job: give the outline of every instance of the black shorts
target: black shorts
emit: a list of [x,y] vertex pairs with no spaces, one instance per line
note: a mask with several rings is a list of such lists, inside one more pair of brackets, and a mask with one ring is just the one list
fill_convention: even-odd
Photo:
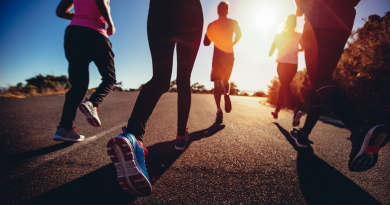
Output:
[[212,81],[217,81],[219,80],[228,81],[231,75],[233,67],[234,61],[234,53],[227,53],[220,51],[221,50],[217,51],[216,50],[215,48],[214,53],[212,65],[211,80]]

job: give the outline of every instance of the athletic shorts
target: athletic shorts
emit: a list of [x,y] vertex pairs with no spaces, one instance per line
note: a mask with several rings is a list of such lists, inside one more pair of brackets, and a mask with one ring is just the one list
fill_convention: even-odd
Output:
[[217,52],[214,50],[213,62],[212,63],[211,81],[216,81],[221,80],[228,81],[231,75],[233,67],[234,61],[234,53],[226,53],[221,51]]

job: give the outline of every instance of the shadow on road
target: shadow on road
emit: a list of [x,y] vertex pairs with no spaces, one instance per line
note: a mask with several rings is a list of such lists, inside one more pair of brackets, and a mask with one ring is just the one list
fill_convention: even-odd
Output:
[[303,197],[306,199],[307,204],[349,204],[380,204],[377,200],[362,189],[352,181],[314,154],[313,148],[310,146],[307,148],[299,148],[295,145],[295,141],[291,137],[288,131],[277,123],[274,123],[298,153],[297,162],[297,170]]
[[[116,170],[113,164],[111,163],[93,172],[57,188],[36,197],[24,204],[38,204],[42,205],[47,204],[65,205],[76,204],[104,204],[127,205],[136,199],[136,197],[128,194],[123,191],[118,184],[116,177]],[[183,152],[175,149],[175,141],[162,142],[148,147],[147,148],[149,152],[145,158],[149,176],[150,176],[153,184],[170,166]],[[190,137],[187,146],[188,146],[193,142],[213,135],[224,128],[224,125],[213,124],[212,126],[206,129],[194,132],[189,134]]]
[[[153,184],[171,165],[183,152],[178,150],[174,149],[175,145],[175,140],[171,141],[163,142],[147,147],[148,151],[148,156],[147,154],[145,158],[147,169],[148,169],[148,173]],[[194,132],[189,134],[189,140],[187,143],[187,148],[193,142],[213,135],[223,129],[226,125],[221,125],[216,123],[206,129]]]
[[38,156],[43,155],[63,149],[70,146],[74,144],[73,142],[63,142],[58,144],[50,146],[35,150],[24,152],[26,153],[13,154],[2,157],[1,158],[0,162],[0,166],[6,165],[10,163],[14,163],[20,161]]

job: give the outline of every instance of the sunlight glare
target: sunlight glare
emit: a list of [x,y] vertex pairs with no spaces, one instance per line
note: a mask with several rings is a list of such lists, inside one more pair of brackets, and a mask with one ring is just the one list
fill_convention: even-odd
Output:
[[257,24],[259,28],[266,32],[271,25],[273,25],[275,16],[275,12],[271,9],[267,7],[265,7],[257,13],[256,18]]

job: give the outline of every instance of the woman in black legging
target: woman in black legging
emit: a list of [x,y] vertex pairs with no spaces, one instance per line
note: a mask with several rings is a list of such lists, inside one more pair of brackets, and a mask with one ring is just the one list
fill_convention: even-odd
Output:
[[140,92],[127,125],[127,131],[124,127],[124,133],[112,138],[107,144],[109,156],[114,163],[118,171],[118,180],[120,185],[127,192],[139,196],[146,196],[152,193],[151,184],[146,169],[144,161],[144,156],[147,152],[142,146],[142,141],[147,121],[154,109],[161,95],[169,90],[172,71],[173,57],[175,46],[177,51],[177,76],[178,102],[178,126],[176,140],[176,149],[181,150],[185,149],[189,136],[186,131],[186,127],[191,104],[191,96],[190,79],[192,70],[201,41],[203,29],[203,13],[200,0],[151,0],[147,25],[148,39],[152,58],[153,68],[153,76],[151,80],[145,84]]
[[186,126],[189,114],[191,102],[191,96],[190,79],[192,70],[201,41],[203,28],[203,11],[199,0],[151,0],[150,5],[147,28],[148,34],[149,45],[152,57],[153,69],[153,76],[151,80],[144,85],[137,99],[127,126],[128,131],[132,133],[141,140],[144,133],[146,123],[161,95],[169,90],[172,71],[173,57],[175,45],[177,50],[177,78],[178,100],[178,125],[177,136],[186,138]]
[[298,55],[298,51],[303,51],[299,47],[300,42],[302,34],[296,31],[297,24],[296,19],[296,15],[292,14],[288,16],[283,25],[282,31],[278,34],[275,37],[269,53],[271,57],[277,47],[278,53],[277,57],[276,62],[278,62],[277,70],[281,86],[280,85],[278,99],[276,105],[275,111],[270,113],[273,115],[274,119],[278,119],[278,114],[283,104],[286,97],[291,109],[294,111],[294,119],[293,126],[299,126],[299,119],[303,114],[297,110],[297,103],[291,89],[290,84],[294,77],[297,72]]

